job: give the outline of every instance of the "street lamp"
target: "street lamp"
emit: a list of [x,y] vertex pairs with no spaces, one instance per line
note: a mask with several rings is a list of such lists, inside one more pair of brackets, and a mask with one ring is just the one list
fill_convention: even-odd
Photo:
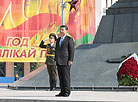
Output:
[[76,3],[80,0],[73,0],[69,2],[69,1],[64,2],[64,0],[62,0],[62,25],[65,25],[65,13],[64,8],[66,8],[66,3],[69,3],[71,5],[70,10],[71,11],[73,7],[76,11],[76,5],[75,7]]
[[64,8],[66,7],[66,3],[65,5],[64,0],[62,0],[62,25],[65,25],[65,13]]

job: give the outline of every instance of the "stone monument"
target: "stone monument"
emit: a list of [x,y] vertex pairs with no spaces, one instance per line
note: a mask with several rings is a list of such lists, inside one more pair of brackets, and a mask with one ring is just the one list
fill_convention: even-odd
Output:
[[133,42],[138,42],[138,0],[118,0],[115,4],[108,8],[106,12],[106,16],[103,16],[100,23],[99,27],[97,31],[96,36],[94,40],[94,43],[116,43]]

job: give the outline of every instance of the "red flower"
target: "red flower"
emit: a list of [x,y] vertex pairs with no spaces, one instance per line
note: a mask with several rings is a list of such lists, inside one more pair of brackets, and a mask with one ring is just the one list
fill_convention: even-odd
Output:
[[134,80],[135,79],[138,78],[138,69],[137,62],[132,56],[131,58],[125,61],[120,68],[118,76],[120,80],[122,75],[122,74],[131,76]]

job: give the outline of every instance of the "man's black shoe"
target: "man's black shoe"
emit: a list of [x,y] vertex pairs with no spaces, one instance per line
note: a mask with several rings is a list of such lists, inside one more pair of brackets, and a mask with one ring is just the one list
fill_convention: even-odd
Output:
[[62,97],[69,97],[70,94],[66,93],[62,95],[64,96]]
[[60,93],[54,96],[59,97],[60,97],[64,95],[63,93]]

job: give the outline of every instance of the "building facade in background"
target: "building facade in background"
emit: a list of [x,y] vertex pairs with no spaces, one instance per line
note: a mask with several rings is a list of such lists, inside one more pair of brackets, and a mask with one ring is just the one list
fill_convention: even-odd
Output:
[[[46,54],[46,50],[39,48],[39,43],[40,45],[41,40],[46,39],[49,35],[50,33],[54,33],[59,34],[59,28],[62,23],[61,0],[0,0],[0,63],[0,77],[13,77],[18,73],[21,78],[31,72],[30,71],[34,70],[36,66],[39,67],[39,63],[44,62],[45,62]],[[78,46],[82,44],[91,44],[93,41],[99,24],[102,16],[105,15],[106,9],[118,0],[78,0],[78,1],[75,5],[76,11],[74,8],[70,9],[71,5],[66,1],[73,1],[71,0],[65,0],[66,4],[65,13],[65,23],[69,28],[69,30],[68,35],[73,37],[73,38],[75,42],[75,46]],[[46,45],[48,42],[47,40]]]

